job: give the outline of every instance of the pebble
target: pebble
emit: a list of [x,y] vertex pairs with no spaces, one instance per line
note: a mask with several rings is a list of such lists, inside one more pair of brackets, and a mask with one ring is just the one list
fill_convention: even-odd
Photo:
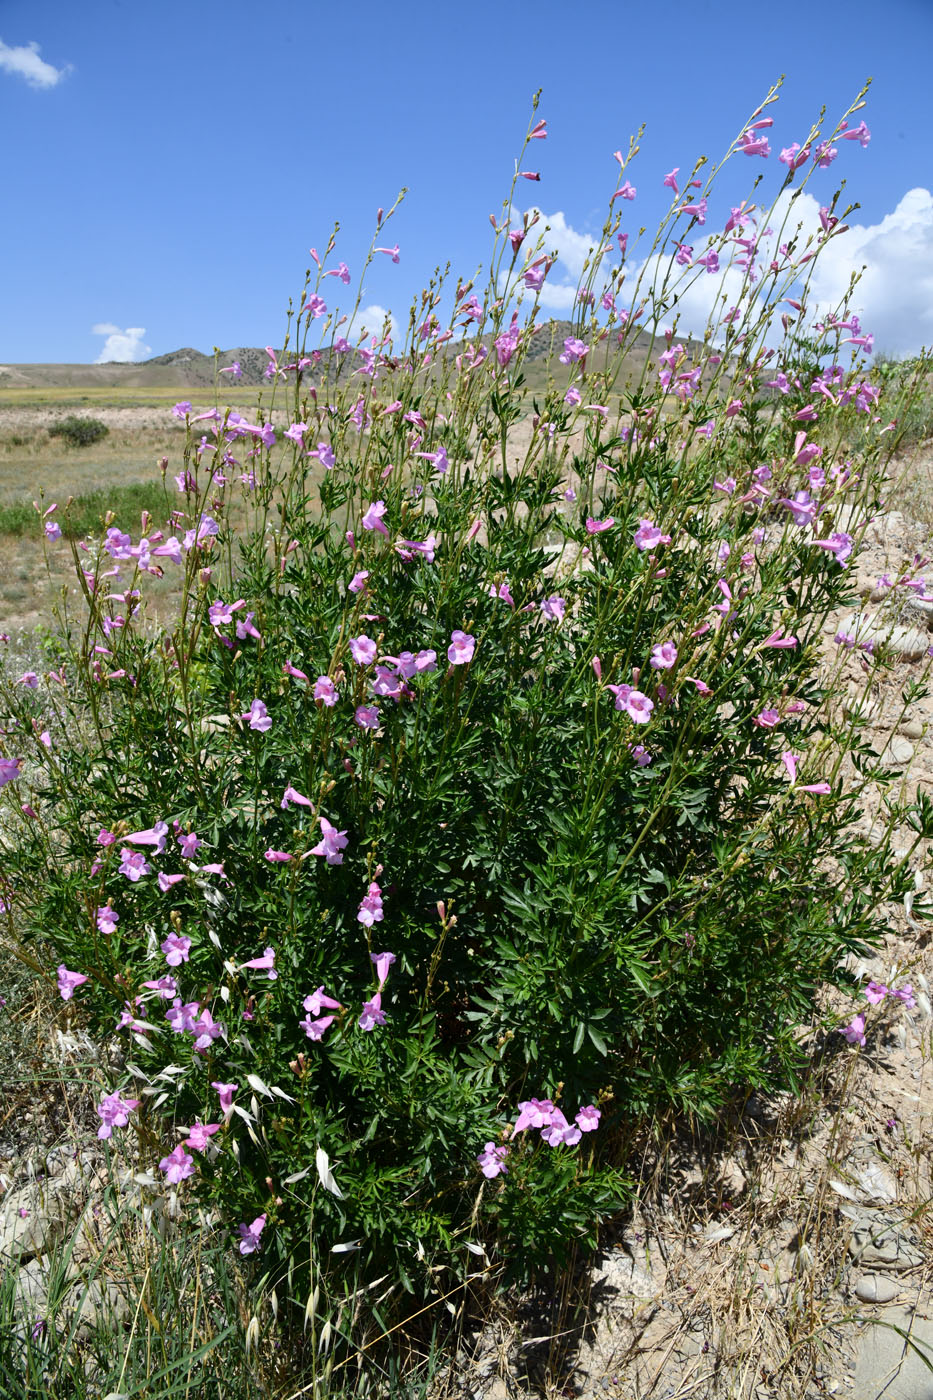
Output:
[[863,1302],[884,1304],[893,1300],[899,1291],[897,1285],[891,1280],[883,1276],[874,1274],[867,1274],[860,1277],[856,1283],[855,1290],[856,1296]]
[[906,767],[914,757],[914,746],[906,739],[895,736],[890,739],[880,755],[880,761],[883,767],[894,768]]

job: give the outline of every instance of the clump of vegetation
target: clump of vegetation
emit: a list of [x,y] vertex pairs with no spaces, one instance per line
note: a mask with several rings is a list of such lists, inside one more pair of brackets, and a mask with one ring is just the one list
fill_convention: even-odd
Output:
[[69,415],[61,420],[50,425],[47,430],[50,436],[62,437],[68,445],[74,447],[82,447],[91,445],[100,441],[109,434],[109,427],[99,419]]
[[[429,1298],[497,1259],[519,1277],[596,1241],[600,1223],[628,1197],[627,1148],[648,1117],[672,1111],[709,1118],[742,1087],[794,1086],[802,1058],[795,1032],[825,980],[847,984],[846,958],[881,935],[881,903],[914,889],[908,869],[858,830],[865,789],[886,783],[889,820],[933,836],[933,806],[907,799],[833,705],[820,649],[827,616],[854,600],[852,561],[882,494],[892,441],[859,352],[871,346],[841,306],[811,334],[784,317],[783,343],[768,347],[782,305],[803,306],[814,261],[843,228],[831,202],[811,230],[794,222],[794,195],[835,149],[815,131],[781,155],[789,172],[770,209],[735,208],[722,234],[702,235],[718,166],[695,193],[671,172],[672,207],[645,258],[635,261],[621,212],[634,197],[627,154],[577,294],[574,322],[542,395],[529,404],[523,372],[552,258],[534,215],[505,201],[485,284],[431,285],[413,310],[405,343],[345,341],[324,295],[351,275],[327,253],[307,280],[256,420],[175,406],[189,425],[175,512],[135,534],[112,523],[78,560],[79,607],[63,613],[59,662],[45,679],[30,671],[3,690],[7,841],[2,881],[11,938],[53,941],[61,997],[95,1032],[127,1040],[126,1075],[99,1104],[103,1139],[136,1125],[152,1197],[208,1206],[242,1257],[256,1257],[265,1283],[314,1310],[311,1284],[358,1299],[371,1281]],[[729,264],[736,304],[717,302],[696,364],[666,320],[687,287]],[[149,575],[179,571],[177,615],[161,630],[145,621]],[[637,384],[623,385],[623,363],[639,322],[654,328],[657,350]],[[728,154],[767,155],[760,108]],[[881,647],[865,658],[872,676],[889,663]]]
[[[80,539],[91,533],[100,533],[106,517],[111,516],[110,522],[130,527],[143,512],[154,514],[164,513],[166,501],[165,491],[158,482],[122,484],[76,495],[54,515],[54,519],[66,538]],[[36,508],[29,502],[16,502],[0,507],[0,534],[19,536],[34,534],[36,525]]]

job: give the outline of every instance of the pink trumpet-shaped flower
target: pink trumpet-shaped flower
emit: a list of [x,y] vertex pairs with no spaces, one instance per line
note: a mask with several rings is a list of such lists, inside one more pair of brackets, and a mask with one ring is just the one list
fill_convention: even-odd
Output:
[[168,1184],[178,1184],[193,1174],[195,1170],[195,1162],[180,1143],[174,1150],[159,1162],[159,1166],[165,1175]]
[[381,1006],[381,992],[377,991],[370,1000],[364,1003],[358,1023],[361,1030],[369,1032],[373,1030],[376,1025],[384,1025],[386,1018]]
[[101,1125],[97,1132],[98,1139],[105,1140],[110,1138],[114,1127],[122,1127],[128,1125],[130,1113],[140,1106],[140,1100],[130,1099],[125,1100],[116,1092],[103,1098],[96,1108],[96,1112],[101,1119]]
[[386,981],[390,967],[397,961],[396,956],[390,952],[384,952],[377,954],[370,954],[371,960],[375,966],[378,983],[379,991],[381,991]]
[[250,1224],[241,1223],[237,1228],[240,1237],[239,1252],[245,1256],[254,1252],[260,1248],[260,1236],[267,1222],[266,1214],[262,1214]]
[[476,1159],[484,1176],[488,1179],[493,1179],[501,1174],[506,1174],[508,1170],[506,1163],[506,1158],[508,1154],[508,1147],[504,1145],[497,1145],[490,1141],[485,1144],[483,1152]]
[[72,999],[75,989],[89,980],[89,976],[68,970],[62,963],[57,970],[57,978],[59,991],[63,1000],[67,1001]]
[[244,969],[249,969],[259,971],[266,971],[268,975],[268,980],[276,980],[278,976],[274,966],[275,958],[275,950],[271,947],[267,947],[262,956],[246,961],[240,966]]

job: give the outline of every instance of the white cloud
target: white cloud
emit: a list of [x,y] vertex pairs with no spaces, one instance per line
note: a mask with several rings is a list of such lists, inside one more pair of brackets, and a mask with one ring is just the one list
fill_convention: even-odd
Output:
[[134,362],[142,360],[151,355],[151,347],[143,343],[146,328],[138,327],[130,327],[123,330],[111,323],[97,323],[92,328],[92,334],[106,336],[104,344],[99,355],[94,363],[101,364],[112,362]]
[[399,335],[399,326],[391,311],[378,304],[371,304],[359,309],[351,321],[339,328],[338,333],[355,345],[362,335],[368,339],[374,335],[381,340],[386,319],[389,319],[391,335],[394,341]]
[[57,69],[40,57],[38,44],[34,42],[19,46],[8,46],[0,39],[0,70],[22,77],[30,86],[39,89],[45,89],[53,87],[71,70],[67,68]]
[[[848,307],[859,316],[864,332],[872,332],[876,349],[898,355],[916,354],[923,345],[933,345],[933,194],[923,187],[907,191],[893,211],[872,225],[850,224],[847,232],[832,237],[811,264],[806,301],[811,322],[838,308],[849,287],[853,273],[861,273]],[[744,271],[727,265],[723,254],[723,270],[713,274],[694,268],[673,267],[659,321],[668,325],[677,317],[678,335],[702,337],[711,315],[719,316],[739,300],[743,289]],[[545,248],[558,251],[558,263],[541,289],[540,303],[548,309],[564,311],[571,308],[584,261],[595,240],[574,230],[561,212],[546,218],[552,230],[545,235]],[[777,256],[777,245],[795,238],[798,257],[804,250],[808,238],[821,230],[818,201],[805,191],[793,198],[790,191],[780,195],[768,221],[773,233],[761,242],[761,262]],[[671,254],[626,266],[627,278],[617,304],[627,306],[640,276],[642,292],[663,282]],[[696,257],[719,240],[720,231],[694,228],[690,235]],[[773,317],[767,343],[774,344],[781,338],[780,308]],[[605,260],[605,271],[619,264],[613,254]],[[600,276],[595,287],[598,294],[605,280]]]
[[905,194],[892,212],[873,225],[852,224],[847,234],[832,240],[817,262],[811,287],[824,310],[834,306],[845,292],[852,272],[865,267],[849,305],[859,315],[864,331],[872,331],[877,349],[900,355],[917,353],[923,345],[933,346],[933,194],[925,188],[914,188]]
[[599,242],[599,237],[580,233],[568,223],[562,210],[548,215],[534,206],[525,213],[526,225],[535,214],[539,215],[538,223],[530,229],[523,252],[540,240],[542,254],[550,255],[556,252],[558,257],[557,267],[542,286],[539,296],[540,303],[548,309],[565,311],[572,308],[578,283],[587,257]]

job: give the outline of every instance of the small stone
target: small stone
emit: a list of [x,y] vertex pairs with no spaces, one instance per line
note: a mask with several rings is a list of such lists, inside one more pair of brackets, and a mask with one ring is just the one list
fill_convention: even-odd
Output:
[[915,752],[914,747],[908,740],[895,736],[890,739],[880,755],[880,761],[883,766],[889,768],[905,767],[912,761]]
[[873,1274],[867,1274],[860,1277],[855,1286],[855,1294],[862,1302],[884,1304],[892,1301],[896,1296],[899,1290],[897,1284],[884,1276]]
[[876,724],[881,717],[881,708],[877,701],[865,695],[862,691],[849,693],[842,701],[842,707],[843,713],[847,719],[871,725]]
[[898,726],[898,732],[912,739],[920,739],[923,735],[924,727],[922,722],[914,718],[909,718]]

